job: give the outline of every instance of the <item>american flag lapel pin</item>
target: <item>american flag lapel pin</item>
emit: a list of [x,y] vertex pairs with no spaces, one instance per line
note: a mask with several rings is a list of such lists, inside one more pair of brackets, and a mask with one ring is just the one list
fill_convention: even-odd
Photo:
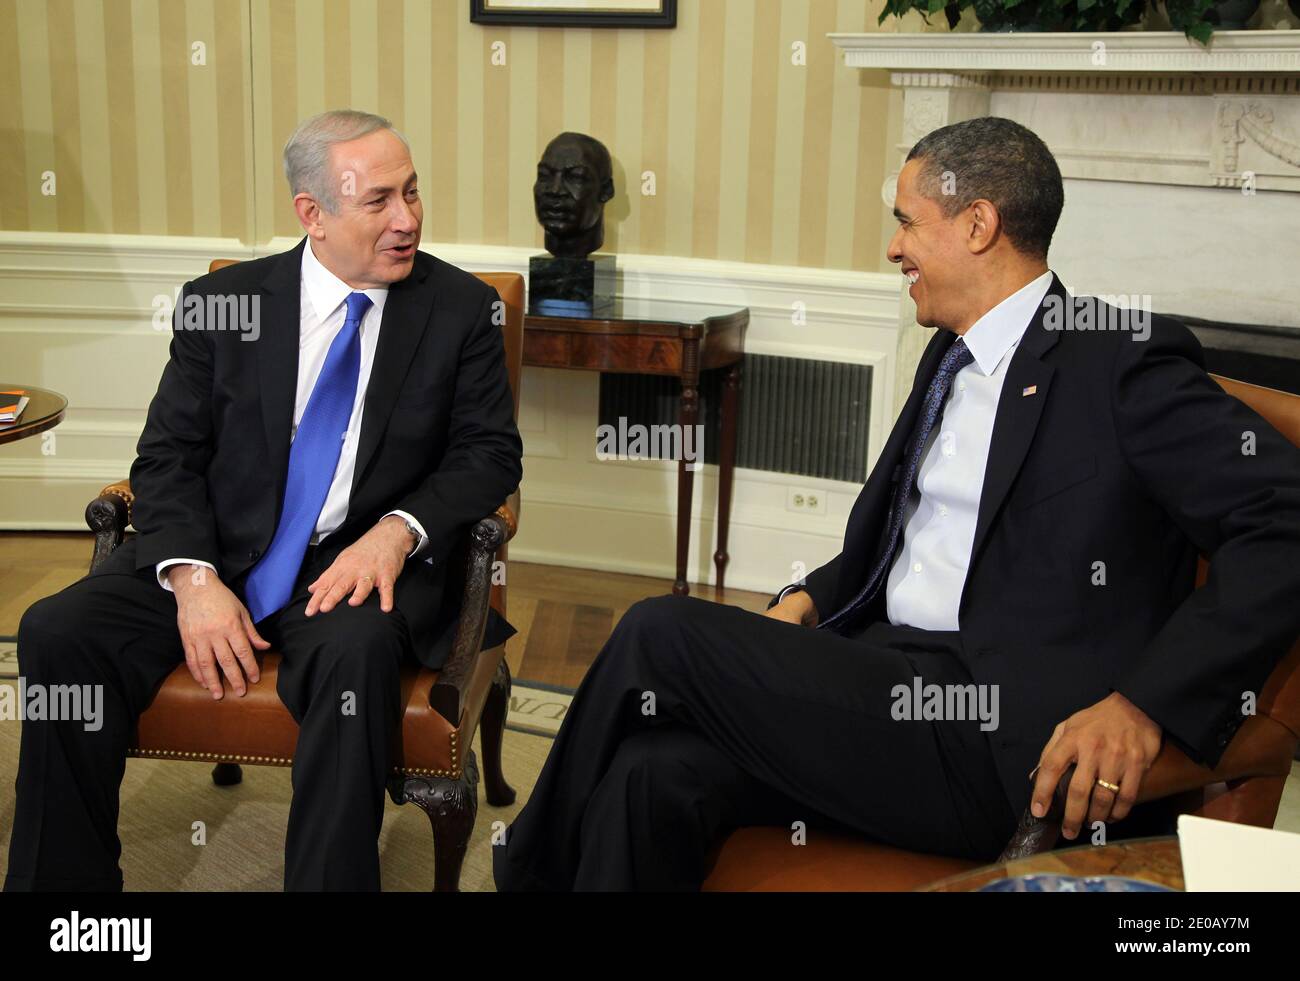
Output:
[[1022,388],[1022,397],[1027,397],[1035,395],[1037,391],[1037,384]]

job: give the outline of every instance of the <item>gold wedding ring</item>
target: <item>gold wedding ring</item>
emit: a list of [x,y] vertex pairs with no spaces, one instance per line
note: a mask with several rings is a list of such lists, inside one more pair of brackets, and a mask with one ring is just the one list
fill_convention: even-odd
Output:
[[374,582],[373,577],[368,576],[364,576],[360,578],[363,581],[368,581],[372,583]]
[[1097,778],[1095,782],[1099,786],[1111,791],[1111,792],[1118,793],[1121,788],[1117,785],[1102,779]]

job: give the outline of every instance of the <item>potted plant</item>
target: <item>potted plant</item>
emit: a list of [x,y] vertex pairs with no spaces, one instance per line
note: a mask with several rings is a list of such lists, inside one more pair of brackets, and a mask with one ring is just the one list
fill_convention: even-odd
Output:
[[[1115,31],[1140,24],[1145,10],[1145,0],[886,0],[878,24],[891,16],[900,17],[912,10],[919,11],[928,24],[930,15],[943,11],[950,29],[956,26],[964,9],[972,8],[983,31]],[[1165,0],[1164,6],[1172,27],[1207,45],[1213,29],[1233,29],[1242,27],[1259,5],[1259,0]]]

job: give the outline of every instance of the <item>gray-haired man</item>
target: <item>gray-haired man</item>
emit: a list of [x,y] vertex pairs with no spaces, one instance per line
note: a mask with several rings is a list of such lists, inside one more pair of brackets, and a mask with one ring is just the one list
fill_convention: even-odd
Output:
[[[305,239],[290,252],[225,268],[186,285],[175,317],[171,354],[152,404],[131,473],[136,534],[90,576],[30,607],[19,626],[19,660],[28,684],[102,684],[106,701],[103,729],[90,733],[73,721],[24,724],[6,889],[121,889],[118,794],[131,727],[162,679],[182,661],[214,699],[242,695],[260,676],[253,652],[275,645],[282,655],[277,692],[300,725],[285,857],[286,889],[378,889],[378,841],[393,727],[400,714],[398,664],[412,655],[434,668],[447,656],[456,610],[442,601],[446,558],[460,530],[496,507],[519,484],[521,453],[492,290],[468,274],[418,251],[422,214],[417,178],[405,141],[379,116],[339,110],[304,121],[285,148],[286,171]],[[233,295],[255,299],[256,333],[188,322],[183,311],[211,308],[189,300]],[[496,620],[484,642],[501,643],[511,628]]]

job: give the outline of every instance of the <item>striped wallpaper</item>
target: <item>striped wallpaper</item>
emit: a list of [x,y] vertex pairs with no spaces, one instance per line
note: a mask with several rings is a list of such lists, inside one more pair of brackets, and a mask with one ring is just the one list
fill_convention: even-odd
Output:
[[[426,206],[425,240],[540,247],[531,198],[534,168],[546,141],[565,128],[588,132],[605,142],[614,156],[618,194],[607,209],[607,251],[863,270],[882,268],[880,187],[887,157],[887,74],[848,70],[825,33],[874,30],[880,0],[680,0],[678,28],[665,31],[510,28],[471,25],[466,0],[0,0],[0,228],[234,237],[251,244],[298,231],[280,166],[280,149],[299,119],[327,108],[349,106],[388,115],[410,140]],[[44,172],[56,173],[57,195],[41,194]],[[806,43],[806,65],[792,64],[793,43]],[[642,194],[642,174],[655,173],[655,195]],[[196,64],[195,44],[203,45],[206,64]]]

